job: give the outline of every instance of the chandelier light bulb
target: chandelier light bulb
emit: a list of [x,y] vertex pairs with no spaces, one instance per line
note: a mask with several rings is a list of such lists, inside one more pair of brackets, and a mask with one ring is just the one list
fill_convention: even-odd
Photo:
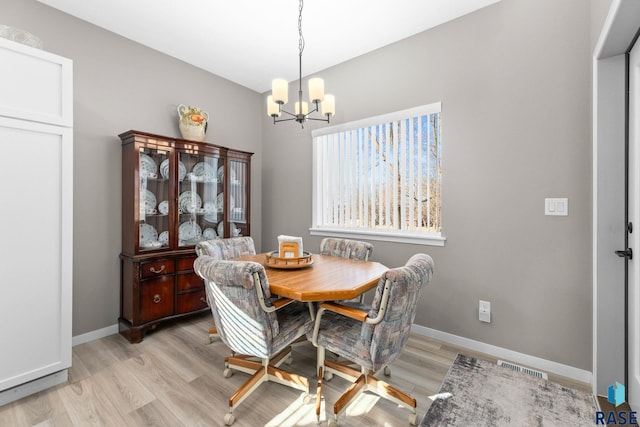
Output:
[[324,93],[324,83],[323,79],[319,78],[313,78],[308,81],[309,93],[309,98],[312,103],[318,102],[322,102],[325,96]]
[[286,104],[288,101],[288,82],[284,79],[274,79],[272,82],[272,94],[274,102],[278,104]]
[[267,103],[268,115],[275,118],[276,117],[280,117],[281,114],[279,106],[273,99],[273,98],[272,94],[267,97]]
[[295,104],[295,108],[294,110],[296,115],[303,114],[303,115],[307,115],[309,110],[308,107],[308,103],[306,102],[302,102],[302,114],[300,111],[300,102],[296,102]]
[[335,113],[335,99],[334,95],[330,94],[326,94],[324,97],[324,100],[321,105],[322,114],[328,116],[334,115]]

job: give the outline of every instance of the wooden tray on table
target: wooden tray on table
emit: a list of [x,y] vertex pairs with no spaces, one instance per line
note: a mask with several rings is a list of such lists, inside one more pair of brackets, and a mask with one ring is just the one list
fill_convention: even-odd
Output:
[[269,268],[280,269],[298,269],[310,267],[313,263],[312,253],[307,252],[303,252],[303,257],[291,257],[283,258],[279,257],[279,251],[274,251],[265,255],[265,259],[264,266]]

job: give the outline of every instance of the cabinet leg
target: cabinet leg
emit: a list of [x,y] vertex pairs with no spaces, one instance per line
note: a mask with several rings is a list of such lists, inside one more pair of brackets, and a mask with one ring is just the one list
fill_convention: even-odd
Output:
[[131,343],[139,343],[143,340],[146,328],[142,327],[136,327],[132,326],[125,320],[121,319],[119,323],[119,333],[127,339]]

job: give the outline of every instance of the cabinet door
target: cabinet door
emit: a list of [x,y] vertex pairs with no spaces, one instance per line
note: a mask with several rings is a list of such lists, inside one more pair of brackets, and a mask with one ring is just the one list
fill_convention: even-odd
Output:
[[250,235],[249,224],[249,163],[245,161],[230,159],[229,164],[229,170],[230,178],[229,182],[230,200],[229,198],[230,206],[229,212],[230,228],[230,233],[234,236]]
[[12,119],[0,118],[0,150],[5,160],[0,170],[0,184],[3,200],[0,227],[0,248],[3,280],[0,289],[0,311],[4,320],[0,323],[0,334],[3,349],[0,366],[0,391],[71,367],[72,303],[72,230],[73,226],[72,173],[72,129]]
[[44,51],[15,42],[0,38],[0,62],[1,66],[0,75],[0,116],[4,116],[64,126],[72,126],[73,120],[72,61]]
[[224,165],[223,158],[206,155],[183,152],[178,152],[179,161],[187,172],[182,180],[178,184],[178,203],[176,207],[178,219],[178,247],[193,246],[202,240],[208,240],[224,237]]
[[170,207],[173,203],[170,196],[170,182],[173,177],[170,165],[170,158],[169,151],[165,149],[158,149],[154,147],[140,147],[138,151],[139,160],[138,185],[139,190],[138,199],[138,210],[137,214],[139,224],[138,233],[139,252],[145,252],[170,247],[172,229],[170,219]]

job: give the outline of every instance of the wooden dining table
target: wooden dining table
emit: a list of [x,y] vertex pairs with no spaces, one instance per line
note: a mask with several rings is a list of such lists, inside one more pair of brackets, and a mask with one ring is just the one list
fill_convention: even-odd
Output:
[[352,299],[377,286],[380,276],[389,269],[381,263],[369,261],[355,260],[340,257],[316,254],[311,254],[313,263],[302,268],[273,268],[266,261],[269,253],[262,253],[256,255],[246,256],[236,259],[244,261],[253,261],[264,265],[271,293],[280,296],[303,302],[319,302]]

